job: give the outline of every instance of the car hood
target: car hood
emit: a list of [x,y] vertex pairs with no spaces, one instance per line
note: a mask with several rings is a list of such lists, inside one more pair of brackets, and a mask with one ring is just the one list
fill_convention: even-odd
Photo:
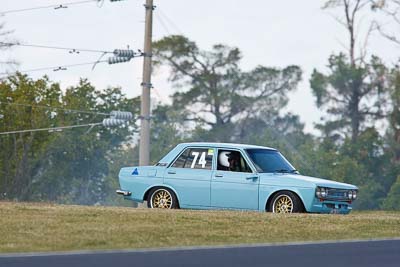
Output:
[[299,174],[276,173],[274,174],[269,174],[261,175],[261,183],[266,182],[264,183],[269,183],[268,180],[270,180],[271,176],[276,179],[283,183],[287,184],[288,183],[293,185],[306,186],[317,186],[333,188],[344,189],[359,189],[355,186],[350,184],[338,182],[330,180],[301,175]]

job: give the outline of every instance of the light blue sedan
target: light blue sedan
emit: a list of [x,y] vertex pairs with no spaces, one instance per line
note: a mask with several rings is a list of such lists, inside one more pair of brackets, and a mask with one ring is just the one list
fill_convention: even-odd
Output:
[[126,167],[121,169],[119,175],[120,189],[116,191],[125,198],[138,202],[147,201],[148,208],[224,209],[255,210],[279,213],[309,212],[316,213],[337,213],[348,214],[352,209],[352,203],[357,198],[358,188],[353,185],[301,175],[284,157],[280,152],[273,148],[240,144],[212,143],[183,143],[176,146],[154,166]]

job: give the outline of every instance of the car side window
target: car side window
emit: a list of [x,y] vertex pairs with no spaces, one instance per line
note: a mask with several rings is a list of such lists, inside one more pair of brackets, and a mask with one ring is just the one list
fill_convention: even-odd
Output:
[[202,169],[211,170],[212,166],[212,162],[213,158],[214,150],[210,148],[188,148],[182,153],[172,166],[172,167],[181,168]]
[[252,171],[246,161],[242,155],[239,151],[229,150],[219,150],[218,155],[218,159],[217,170],[225,171],[242,172],[247,172],[245,173],[252,172]]

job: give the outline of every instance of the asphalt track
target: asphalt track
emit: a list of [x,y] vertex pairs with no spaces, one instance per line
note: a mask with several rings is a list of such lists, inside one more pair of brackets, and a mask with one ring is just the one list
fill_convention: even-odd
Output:
[[0,267],[97,267],[138,266],[143,267],[152,266],[173,267],[182,266],[189,267],[193,266],[220,267],[254,267],[263,266],[296,267],[305,266],[310,267],[314,266],[331,267],[346,266],[359,267],[400,267],[400,239],[395,240],[356,241],[344,242],[308,243],[294,243],[287,245],[254,245],[214,247],[162,249],[111,251],[90,252],[90,251],[58,253],[18,254],[0,254]]

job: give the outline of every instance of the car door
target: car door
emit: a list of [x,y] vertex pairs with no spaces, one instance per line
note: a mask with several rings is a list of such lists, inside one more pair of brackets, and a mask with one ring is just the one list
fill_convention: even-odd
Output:
[[[228,149],[221,149],[223,148],[217,150],[215,162],[216,168],[213,173],[211,181],[211,206],[221,208],[247,209],[252,210],[258,210],[259,179],[258,174],[252,170],[248,163],[248,159],[244,156],[242,152],[238,150]],[[236,160],[236,164],[228,158],[235,154]]]
[[164,178],[164,183],[174,188],[177,192],[181,207],[210,207],[210,187],[214,153],[215,149],[211,147],[190,147],[185,149],[167,169]]

